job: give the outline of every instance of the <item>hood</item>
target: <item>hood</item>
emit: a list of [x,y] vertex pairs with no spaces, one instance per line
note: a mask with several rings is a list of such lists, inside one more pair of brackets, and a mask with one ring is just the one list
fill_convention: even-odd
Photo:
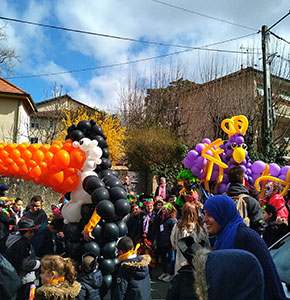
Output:
[[96,269],[96,271],[85,274],[84,273],[79,276],[78,279],[81,282],[87,283],[90,286],[95,289],[101,288],[100,287],[102,280],[99,279],[101,279],[101,275],[100,271],[97,271]]
[[14,244],[19,240],[22,238],[21,234],[18,232],[14,233],[11,233],[9,234],[5,244],[8,249],[10,249],[12,246]]
[[244,185],[239,183],[234,183],[236,184],[230,184],[230,185],[227,191],[227,195],[230,196],[237,196],[241,194],[245,194],[249,195],[249,191],[248,190]]
[[138,255],[136,258],[130,259],[125,260],[121,262],[121,266],[126,268],[126,271],[131,273],[132,277],[137,280],[141,280],[145,278],[149,274],[149,270],[148,266],[151,260],[150,256],[148,255],[141,255],[143,256]]
[[198,299],[209,300],[213,300],[217,299],[230,300],[234,299],[237,300],[253,299],[260,300],[264,299],[264,277],[262,268],[256,257],[247,251],[235,249],[218,250],[208,253],[205,249],[200,249],[193,260],[196,292],[200,298]]
[[36,290],[36,295],[38,294],[44,296],[41,298],[45,299],[64,300],[69,299],[73,299],[79,294],[81,287],[81,286],[76,280],[71,286],[66,280],[63,282],[61,282],[57,284],[46,284],[42,286]]

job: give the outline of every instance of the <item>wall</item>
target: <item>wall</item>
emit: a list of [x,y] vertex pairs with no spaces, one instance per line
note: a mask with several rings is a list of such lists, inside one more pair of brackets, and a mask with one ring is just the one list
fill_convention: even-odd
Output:
[[4,142],[11,143],[13,142],[13,132],[15,119],[15,115],[17,110],[18,100],[9,99],[5,99],[1,98],[0,107],[0,142]]

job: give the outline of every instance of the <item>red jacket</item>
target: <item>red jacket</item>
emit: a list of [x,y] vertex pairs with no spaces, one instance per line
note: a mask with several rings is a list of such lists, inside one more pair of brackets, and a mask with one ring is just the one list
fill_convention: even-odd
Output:
[[288,217],[289,213],[288,210],[285,205],[285,201],[282,195],[280,194],[276,194],[269,200],[269,204],[273,205],[276,208],[277,212],[277,217],[285,218],[288,222]]

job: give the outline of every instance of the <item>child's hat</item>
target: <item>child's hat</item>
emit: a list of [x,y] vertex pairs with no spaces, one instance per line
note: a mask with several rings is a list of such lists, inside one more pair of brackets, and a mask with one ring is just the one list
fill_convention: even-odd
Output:
[[0,185],[0,191],[4,192],[5,191],[9,189],[9,186],[7,184],[4,184]]
[[81,262],[82,271],[87,273],[92,271],[95,270],[97,263],[97,257],[90,253],[87,253],[82,256],[82,264]]
[[35,225],[34,221],[32,219],[24,218],[26,219],[21,219],[18,223],[16,228],[14,228],[18,231],[28,231],[37,229],[42,225]]

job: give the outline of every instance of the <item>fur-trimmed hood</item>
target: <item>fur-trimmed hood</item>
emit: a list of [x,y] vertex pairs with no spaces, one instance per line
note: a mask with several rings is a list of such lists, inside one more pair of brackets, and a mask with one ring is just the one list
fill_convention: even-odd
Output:
[[74,300],[77,295],[79,294],[81,287],[81,285],[76,281],[72,284],[74,285],[69,285],[68,281],[64,281],[56,284],[45,284],[36,290],[35,300]]

